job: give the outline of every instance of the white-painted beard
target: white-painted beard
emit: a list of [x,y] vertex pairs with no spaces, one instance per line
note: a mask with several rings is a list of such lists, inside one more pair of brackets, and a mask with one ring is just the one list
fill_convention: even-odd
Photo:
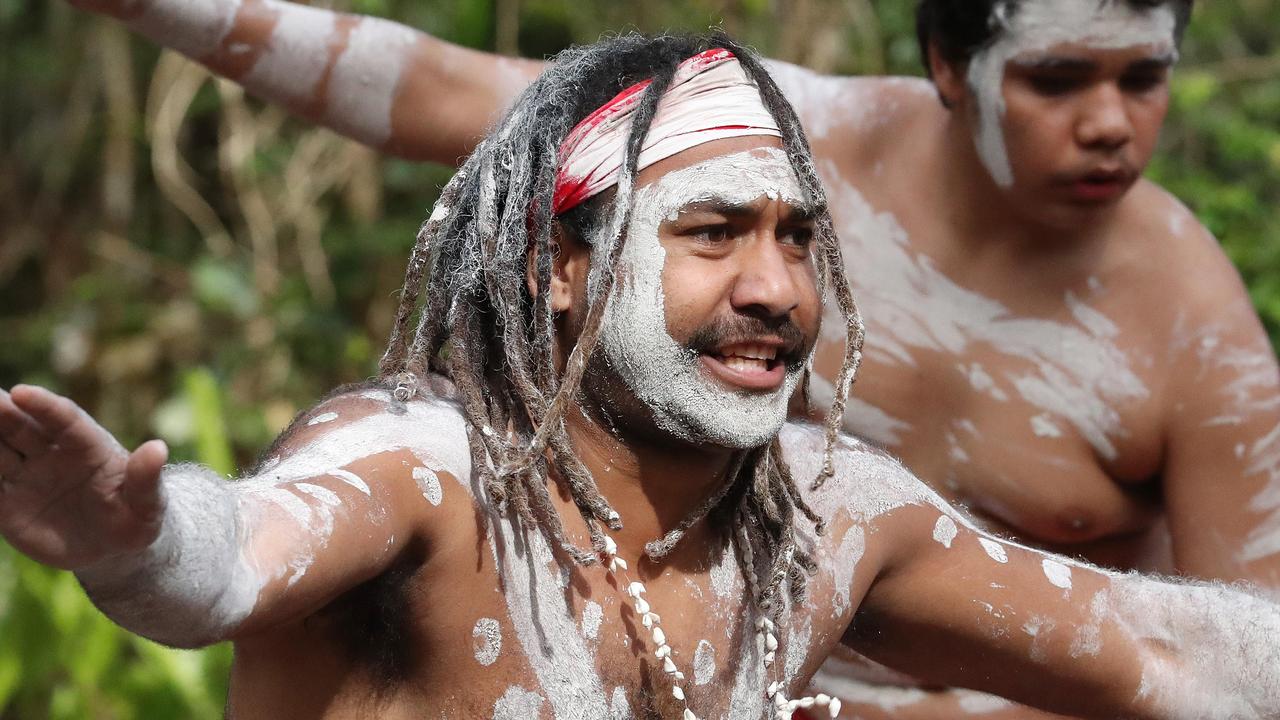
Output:
[[[670,173],[637,191],[631,221],[625,236],[618,277],[606,308],[601,338],[604,357],[630,390],[651,412],[657,428],[688,442],[743,449],[764,445],[778,433],[787,418],[788,402],[802,375],[802,368],[789,368],[782,386],[771,393],[736,391],[722,385],[704,372],[698,353],[676,341],[667,331],[662,275],[666,255],[657,235],[661,223],[682,207],[701,200],[718,199],[744,204],[765,196],[799,203],[803,195],[786,155],[780,150],[765,148],[723,156]],[[599,243],[593,262],[603,262]]]
[[979,157],[998,186],[1005,188],[1011,187],[1014,179],[1003,128],[1006,106],[1003,94],[1003,81],[1007,62],[1023,53],[1044,51],[1063,43],[1079,44],[1098,49],[1117,49],[1151,45],[1161,51],[1174,52],[1176,20],[1174,10],[1168,4],[1140,11],[1125,2],[1100,3],[1096,0],[1023,0],[1010,18],[1003,6],[997,6],[995,20],[1002,27],[999,38],[989,47],[974,55],[970,62],[967,76],[970,92],[977,100],[977,122],[975,130],[975,143]]

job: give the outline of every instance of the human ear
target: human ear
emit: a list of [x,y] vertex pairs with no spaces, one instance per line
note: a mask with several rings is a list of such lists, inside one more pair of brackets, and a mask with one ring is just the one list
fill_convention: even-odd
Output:
[[[550,248],[553,255],[549,288],[550,294],[549,299],[552,311],[556,313],[567,311],[572,305],[575,285],[580,282],[585,283],[586,275],[589,270],[590,249],[561,227],[559,223],[553,224]],[[538,251],[536,247],[530,252],[526,272],[526,282],[530,294],[536,298],[539,292],[537,270]]]
[[946,59],[937,43],[931,40],[928,44],[928,60],[930,75],[942,104],[948,109],[954,109],[966,96],[968,91],[967,82],[967,64],[958,64]]

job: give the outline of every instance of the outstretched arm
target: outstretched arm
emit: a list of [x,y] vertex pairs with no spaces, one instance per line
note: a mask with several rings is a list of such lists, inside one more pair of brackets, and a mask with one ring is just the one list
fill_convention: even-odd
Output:
[[116,17],[137,33],[200,62],[268,102],[279,103],[296,114],[386,152],[409,158],[454,164],[467,155],[504,108],[541,71],[541,62],[508,58],[456,46],[400,24],[377,18],[339,13],[278,0],[70,0],[74,6]]
[[886,665],[907,668],[928,682],[989,691],[1041,709],[1087,717],[1195,718],[1280,718],[1280,606],[1240,590],[1216,585],[1167,582],[1135,574],[1114,574],[986,536],[943,507],[914,506],[900,509],[879,524],[893,545],[875,583],[870,589],[845,642]]
[[[337,397],[303,417],[256,475],[233,483],[195,465],[166,466],[163,444],[151,442],[129,454],[75,404],[39,388],[21,386],[0,395],[0,533],[16,547],[40,562],[74,571],[90,596],[109,617],[128,629],[169,645],[189,647],[240,637],[313,613],[348,588],[381,573],[410,542],[431,545],[432,513],[438,511],[418,484],[466,461],[465,457],[442,460],[430,449],[445,433],[462,431],[441,406],[418,401],[396,413],[384,391]],[[457,438],[446,438],[446,447],[457,447]]]

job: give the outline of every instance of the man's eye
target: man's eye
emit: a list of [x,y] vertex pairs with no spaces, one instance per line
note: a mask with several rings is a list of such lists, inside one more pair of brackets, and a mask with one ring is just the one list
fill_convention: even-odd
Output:
[[814,235],[812,228],[802,227],[788,230],[781,235],[779,239],[783,242],[787,244],[799,247],[807,247],[812,243]]
[[1119,82],[1122,90],[1131,93],[1144,93],[1156,89],[1164,84],[1166,77],[1164,72],[1142,72],[1140,73],[1133,73],[1122,76]]
[[711,225],[694,229],[689,234],[704,242],[712,244],[719,244],[731,238],[732,234],[731,228],[727,225]]
[[1083,81],[1075,77],[1055,75],[1032,75],[1027,79],[1034,91],[1041,95],[1051,97],[1065,95],[1083,86]]

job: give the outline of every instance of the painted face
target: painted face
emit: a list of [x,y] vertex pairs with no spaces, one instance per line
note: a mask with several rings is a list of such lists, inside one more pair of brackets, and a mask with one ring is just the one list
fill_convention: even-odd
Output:
[[966,80],[974,105],[974,133],[978,154],[997,185],[1028,200],[1097,208],[1117,201],[1136,180],[1149,160],[1167,109],[1167,73],[1176,58],[1174,10],[1168,5],[1138,10],[1126,2],[1100,3],[1096,0],[1025,0],[1008,19],[996,14],[1004,29],[996,43],[971,59]]
[[743,147],[742,140],[709,142],[646,169],[639,177],[632,219],[626,234],[618,282],[607,306],[601,340],[604,358],[650,412],[659,428],[685,441],[737,448],[761,446],[778,432],[786,418],[787,404],[811,352],[821,314],[810,250],[811,224],[796,177],[783,151],[753,137],[745,142],[755,150],[715,155],[716,145]]

